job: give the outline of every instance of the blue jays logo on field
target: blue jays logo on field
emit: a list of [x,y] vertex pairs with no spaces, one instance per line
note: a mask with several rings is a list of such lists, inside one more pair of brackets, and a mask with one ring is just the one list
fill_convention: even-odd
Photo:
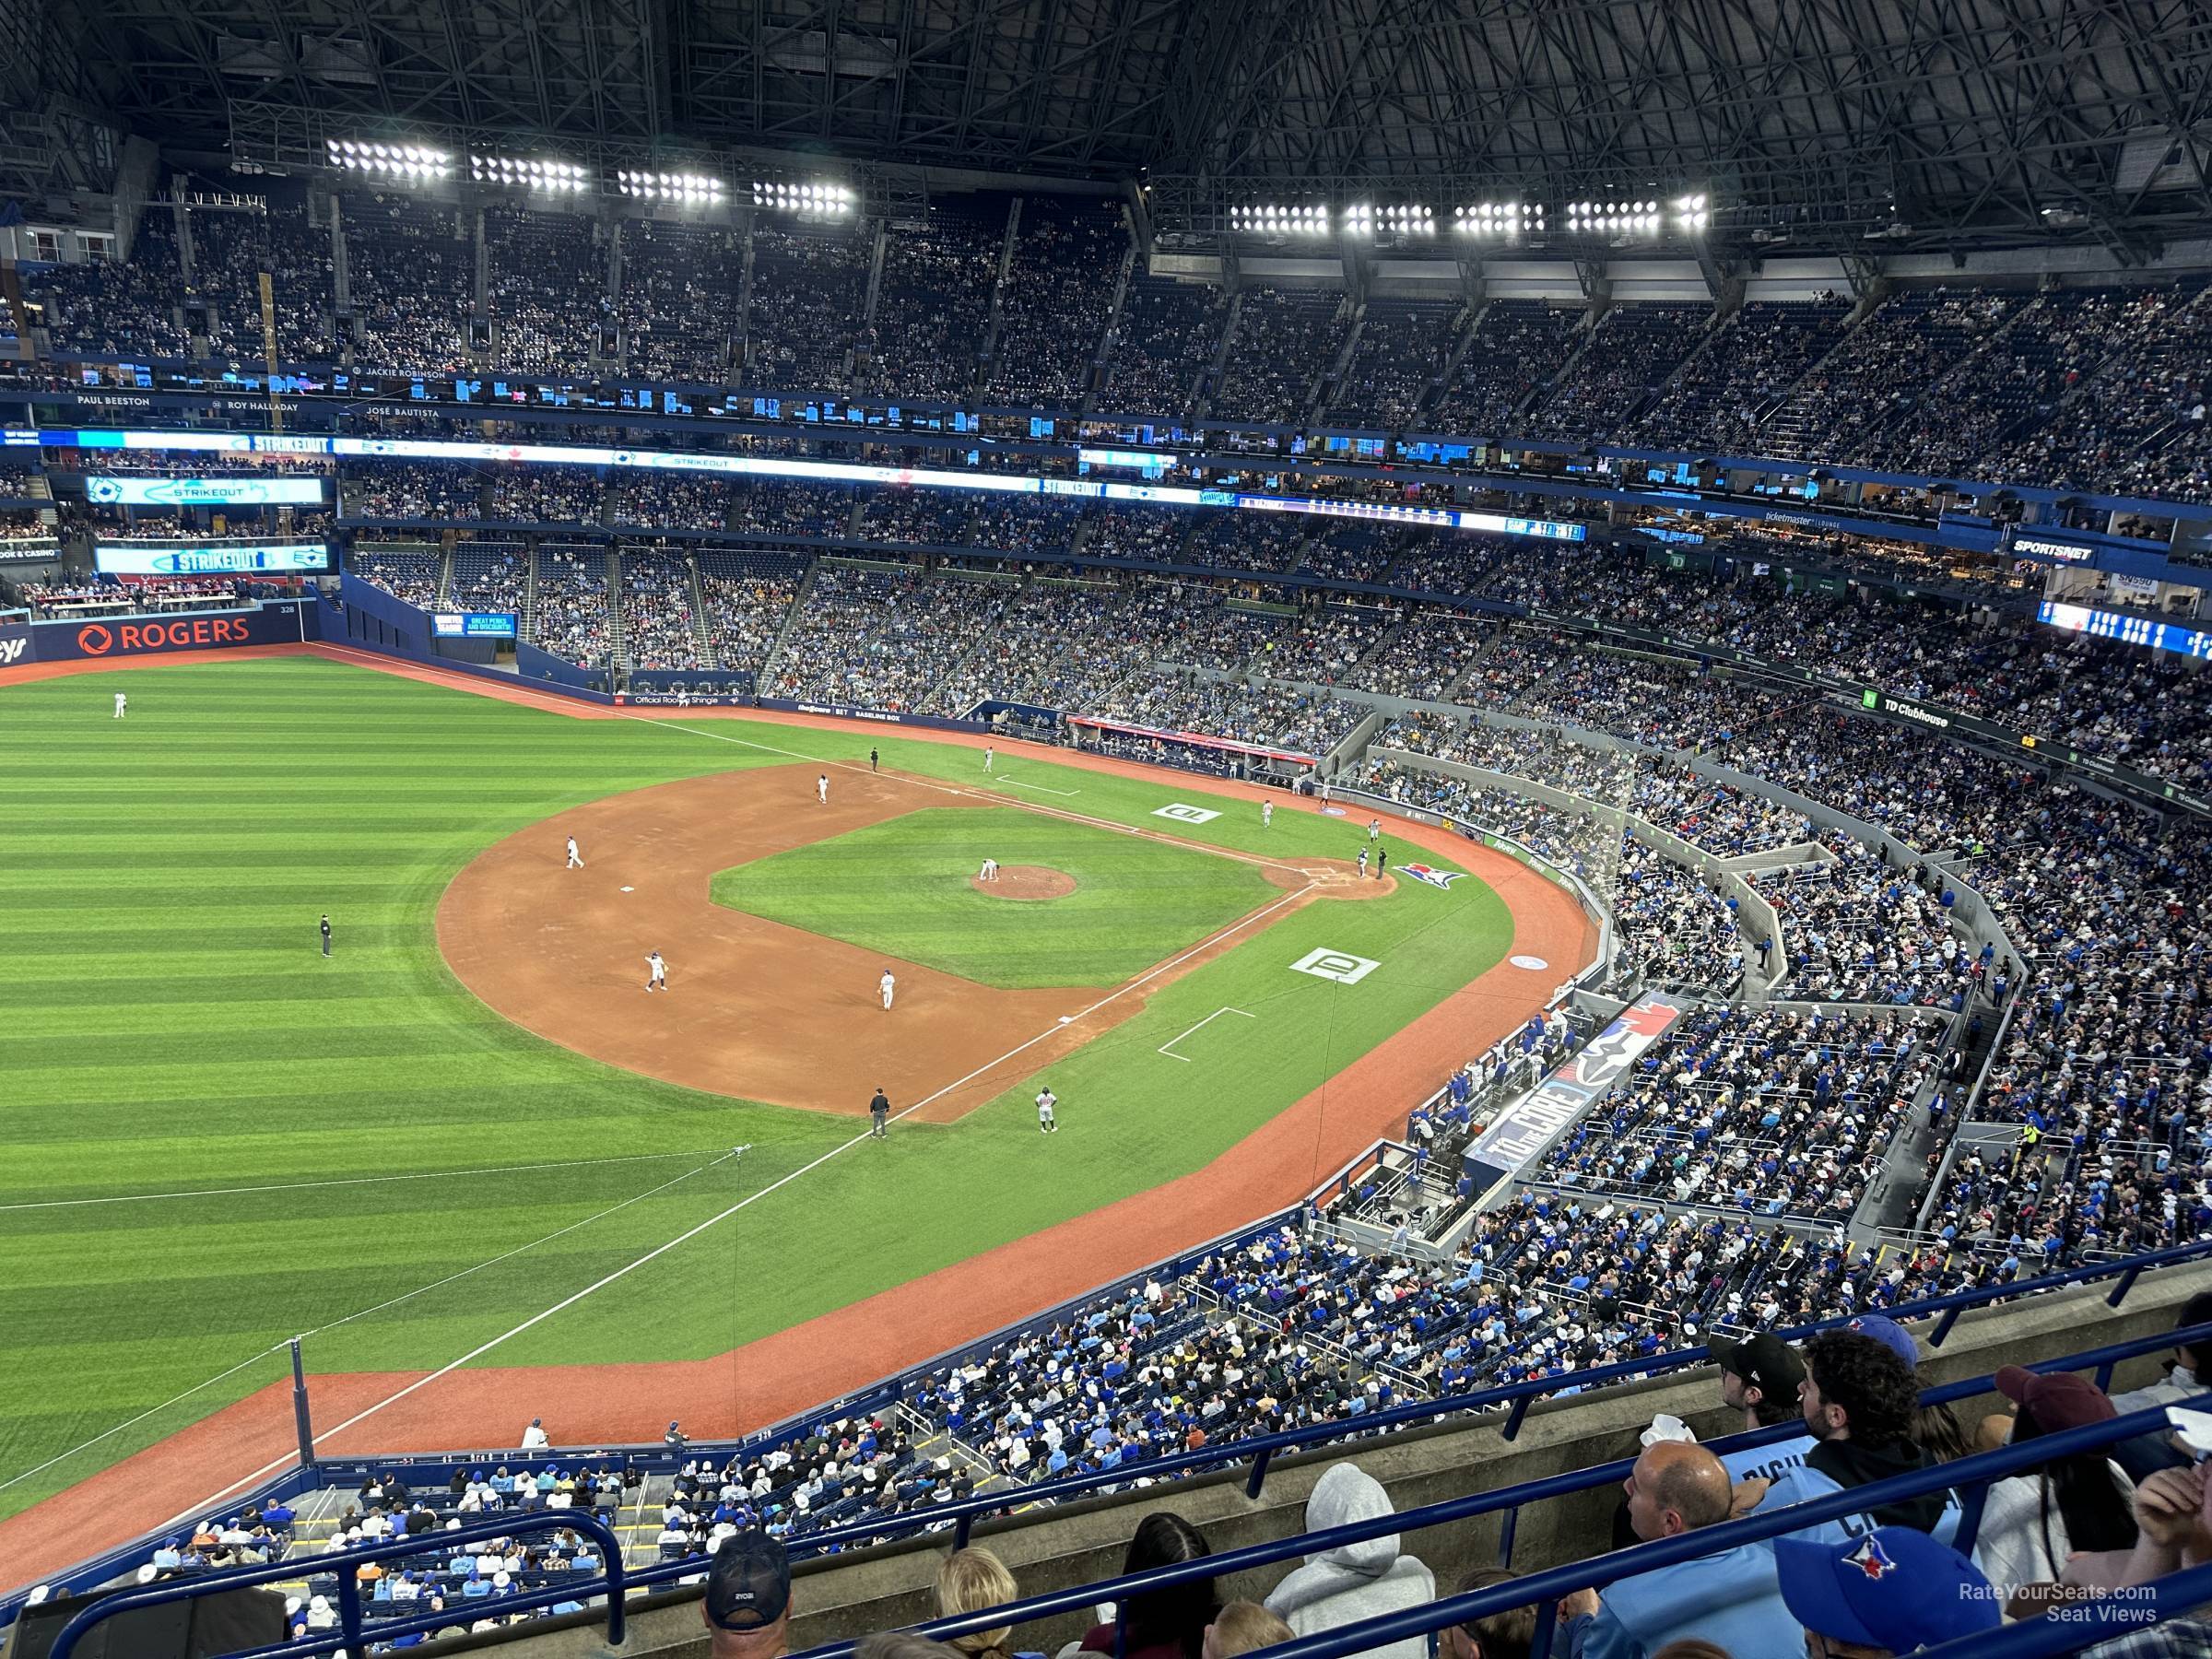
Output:
[[1399,865],[1399,873],[1441,889],[1447,889],[1452,882],[1464,877],[1465,873],[1441,870],[1422,864],[1413,863]]

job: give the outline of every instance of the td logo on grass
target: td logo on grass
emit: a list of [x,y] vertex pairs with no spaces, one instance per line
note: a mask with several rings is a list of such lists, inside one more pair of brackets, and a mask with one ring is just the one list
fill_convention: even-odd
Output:
[[1357,983],[1380,965],[1378,961],[1335,949],[1320,948],[1310,952],[1290,966],[1291,971],[1347,984]]
[[1220,817],[1220,812],[1179,803],[1174,803],[1154,810],[1153,816],[1190,824],[1202,824]]

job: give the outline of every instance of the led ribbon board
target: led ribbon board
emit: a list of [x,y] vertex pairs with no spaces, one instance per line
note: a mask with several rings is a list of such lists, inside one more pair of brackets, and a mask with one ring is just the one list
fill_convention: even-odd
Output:
[[186,577],[233,575],[279,575],[327,572],[332,565],[326,543],[320,541],[274,544],[230,543],[190,544],[170,543],[150,544],[104,543],[95,547],[95,568],[101,573],[130,576]]
[[1122,501],[1306,513],[1568,541],[1585,540],[1588,527],[1579,523],[1525,518],[1460,510],[1253,494],[1184,487],[780,458],[558,444],[506,444],[449,440],[377,439],[98,429],[56,429],[40,434],[53,447],[209,451],[234,453],[330,454],[337,457],[598,466],[727,477],[759,477]]
[[323,479],[312,476],[273,477],[268,478],[120,477],[95,475],[86,477],[87,500],[100,504],[181,506],[320,505],[324,499]]

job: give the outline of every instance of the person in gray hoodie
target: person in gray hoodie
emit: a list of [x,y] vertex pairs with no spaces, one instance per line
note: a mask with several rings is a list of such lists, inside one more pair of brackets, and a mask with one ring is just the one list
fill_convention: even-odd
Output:
[[[1302,1637],[1434,1601],[1436,1594],[1433,1574],[1419,1559],[1401,1552],[1395,1533],[1311,1554],[1266,1598],[1265,1606]],[[1389,1499],[1379,1483],[1348,1460],[1330,1465],[1316,1484],[1306,1507],[1305,1524],[1309,1532],[1324,1531],[1394,1513]],[[1372,1649],[1362,1659],[1428,1659],[1428,1641],[1418,1638]]]

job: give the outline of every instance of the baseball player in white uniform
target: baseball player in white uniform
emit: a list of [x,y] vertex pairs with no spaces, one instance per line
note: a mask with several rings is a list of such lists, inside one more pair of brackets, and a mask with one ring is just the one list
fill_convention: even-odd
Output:
[[1363,846],[1359,853],[1357,861],[1359,875],[1361,878],[1365,878],[1368,873],[1370,859],[1369,851]]
[[657,949],[648,953],[649,981],[645,989],[649,992],[666,989],[665,964]]
[[818,775],[818,800],[819,804],[827,805],[829,790],[829,778],[825,773]]
[[879,980],[879,989],[883,1009],[887,1012],[892,1010],[895,988],[895,977],[887,966]]
[[1273,805],[1271,800],[1263,802],[1262,817],[1264,829],[1270,827],[1272,819]]
[[576,840],[572,835],[566,839],[567,869],[584,868]]
[[992,746],[986,745],[983,757],[983,770],[988,773],[992,772],[994,768],[994,749]]
[[119,719],[125,718],[126,714],[127,699],[125,694],[119,691],[114,694],[113,718]]
[[1056,1098],[1048,1086],[1041,1087],[1036,1098],[1041,1133],[1045,1134],[1056,1133],[1056,1120],[1055,1116]]
[[998,879],[999,865],[994,858],[986,858],[982,863],[978,878],[984,881],[994,881]]

